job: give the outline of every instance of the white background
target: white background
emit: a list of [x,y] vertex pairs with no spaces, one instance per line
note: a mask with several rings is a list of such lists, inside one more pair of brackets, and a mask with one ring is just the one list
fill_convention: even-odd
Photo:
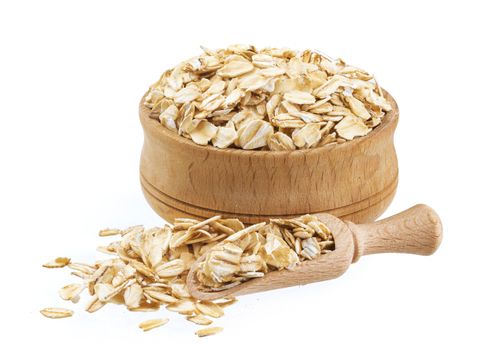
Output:
[[[440,2],[304,1],[172,1],[95,1],[2,1],[0,7],[0,150],[1,154],[0,195],[2,280],[1,292],[2,348],[77,349],[111,347],[115,349],[196,348],[317,348],[338,349],[361,348],[384,349],[452,348],[483,349],[482,331],[484,310],[482,202],[483,190],[483,93],[482,12],[475,1]],[[244,297],[213,324],[226,327],[218,336],[199,339],[192,334],[198,327],[163,309],[157,315],[172,319],[167,326],[143,334],[136,325],[153,314],[130,313],[112,304],[93,315],[81,311],[87,297],[75,306],[75,318],[50,321],[37,312],[47,306],[72,306],[58,298],[57,289],[75,279],[65,270],[44,270],[39,265],[52,257],[67,255],[78,261],[92,261],[101,256],[93,249],[103,241],[96,234],[101,227],[122,227],[141,223],[150,226],[164,223],[143,200],[138,178],[138,164],[143,137],[137,114],[139,98],[166,68],[199,53],[199,44],[216,49],[234,43],[251,43],[257,46],[284,46],[298,49],[315,48],[372,72],[398,102],[401,116],[395,139],[400,165],[400,182],[396,198],[384,216],[388,216],[419,202],[430,204],[442,216],[445,237],[439,251],[431,257],[400,255],[376,255],[363,258],[338,280]]]

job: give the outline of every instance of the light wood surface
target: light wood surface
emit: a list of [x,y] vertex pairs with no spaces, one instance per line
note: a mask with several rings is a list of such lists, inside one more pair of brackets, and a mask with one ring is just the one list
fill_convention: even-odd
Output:
[[335,241],[335,250],[312,261],[305,261],[292,270],[284,270],[268,273],[264,277],[253,279],[228,290],[217,292],[200,292],[196,272],[199,264],[206,257],[202,255],[192,267],[187,278],[188,288],[192,296],[201,300],[211,300],[229,296],[235,296],[327,280],[335,278],[343,274],[352,262],[357,261],[359,257],[370,254],[381,253],[407,253],[423,255],[429,255],[436,251],[442,239],[442,225],[439,217],[433,209],[425,205],[419,204],[401,213],[375,223],[357,225],[351,222],[343,221],[329,214],[318,214],[319,218],[328,226],[333,233]]
[[398,108],[392,97],[386,94],[393,108],[380,125],[368,135],[349,142],[307,150],[273,152],[269,151],[252,151],[236,149],[220,149],[210,146],[200,146],[161,126],[159,122],[149,117],[151,111],[140,103],[140,119],[144,130],[145,138],[140,165],[141,185],[146,198],[156,212],[171,223],[175,217],[205,218],[217,215],[238,217],[248,224],[267,220],[273,217],[293,217],[308,213],[320,213],[325,212],[360,223],[373,221],[388,207],[395,193],[398,181],[398,167],[393,141],[393,136],[398,120]]
[[440,244],[442,236],[442,226],[441,221],[436,212],[426,205],[420,204],[405,211],[386,219],[370,224],[363,224],[357,225],[351,222],[346,223],[357,238],[355,241],[355,253],[353,261],[357,261],[360,256],[378,253],[409,253],[423,255],[429,255],[435,252]]

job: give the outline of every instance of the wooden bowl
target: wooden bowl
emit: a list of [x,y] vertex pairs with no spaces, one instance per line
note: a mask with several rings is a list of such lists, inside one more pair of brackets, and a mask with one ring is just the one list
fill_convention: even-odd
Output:
[[385,92],[393,108],[385,117],[380,125],[367,135],[342,144],[335,144],[307,150],[283,151],[255,151],[236,149],[219,149],[212,146],[201,146],[167,129],[157,121],[149,117],[151,110],[140,103],[140,118],[145,138],[141,156],[140,173],[142,189],[150,205],[162,217],[171,223],[177,217],[191,217],[199,219],[220,215],[239,218],[246,223],[255,223],[275,217],[291,217],[309,213],[329,213],[338,217],[358,223],[374,221],[388,207],[396,191],[398,179],[398,164],[393,142],[393,136],[398,120],[398,106],[392,97]]

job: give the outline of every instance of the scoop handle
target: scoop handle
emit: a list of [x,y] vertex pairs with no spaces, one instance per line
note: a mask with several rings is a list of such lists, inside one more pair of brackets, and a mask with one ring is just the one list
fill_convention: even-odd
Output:
[[373,223],[357,225],[351,222],[347,222],[348,226],[353,233],[355,244],[355,251],[353,262],[356,262],[360,256],[379,253],[407,253],[423,255],[430,255],[435,252],[439,246],[442,239],[442,224],[438,215],[433,209],[426,205],[422,204],[418,204],[400,213],[385,219]]

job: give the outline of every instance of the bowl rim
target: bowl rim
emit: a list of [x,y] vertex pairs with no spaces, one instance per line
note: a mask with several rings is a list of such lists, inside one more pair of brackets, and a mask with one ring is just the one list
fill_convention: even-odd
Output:
[[399,109],[395,100],[386,90],[382,89],[384,95],[388,100],[392,107],[391,111],[387,113],[380,124],[366,135],[340,144],[337,143],[308,149],[303,149],[276,151],[268,150],[246,150],[238,148],[229,148],[221,149],[209,144],[207,145],[199,145],[189,139],[182,136],[177,133],[170,130],[165,127],[158,121],[149,117],[151,109],[144,105],[144,99],[147,93],[144,94],[139,104],[139,113],[140,121],[144,129],[152,131],[160,136],[181,144],[194,150],[201,151],[212,151],[220,154],[224,153],[230,155],[257,157],[265,157],[269,155],[280,157],[292,155],[306,155],[317,152],[328,152],[342,149],[346,147],[355,147],[360,143],[378,136],[385,130],[389,128],[395,128],[399,117]]

